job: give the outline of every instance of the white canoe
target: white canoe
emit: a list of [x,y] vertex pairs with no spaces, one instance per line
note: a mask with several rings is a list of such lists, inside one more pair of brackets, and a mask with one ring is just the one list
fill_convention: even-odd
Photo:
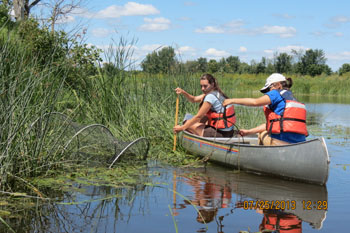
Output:
[[195,135],[185,131],[180,134],[180,140],[183,147],[190,153],[204,157],[210,161],[252,172],[268,174],[294,180],[299,180],[311,183],[326,184],[328,178],[330,162],[327,147],[323,138],[317,138],[304,142],[280,146],[266,146],[258,145],[258,141],[257,136],[253,137],[213,138],[207,138]]

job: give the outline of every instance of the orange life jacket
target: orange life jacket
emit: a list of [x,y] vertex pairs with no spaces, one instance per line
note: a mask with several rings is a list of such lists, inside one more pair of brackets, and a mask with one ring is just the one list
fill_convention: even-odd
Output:
[[236,120],[234,106],[232,105],[230,106],[225,106],[224,108],[224,112],[222,113],[218,113],[214,112],[211,110],[208,111],[206,115],[208,119],[208,125],[209,125],[217,129],[221,129],[228,128],[232,126],[236,123]]
[[261,229],[259,230],[272,230],[270,231],[279,230],[278,233],[301,233],[302,231],[302,222],[299,218],[294,215],[290,214],[284,214],[280,215],[274,214],[264,214],[264,217],[262,223],[260,227]]
[[279,115],[274,112],[268,106],[264,106],[264,111],[267,122],[267,131],[274,134],[279,134],[282,132],[290,132],[295,133],[302,134],[307,136],[308,134],[306,124],[306,109],[304,104],[299,102],[292,96],[290,91],[283,90],[279,92],[285,101],[286,105],[282,116]]

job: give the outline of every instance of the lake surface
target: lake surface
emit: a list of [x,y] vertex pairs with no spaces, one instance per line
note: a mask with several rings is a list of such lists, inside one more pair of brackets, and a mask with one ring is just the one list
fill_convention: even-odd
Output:
[[[22,216],[20,223],[13,226],[15,232],[148,232],[153,233],[180,232],[259,232],[265,229],[278,230],[277,232],[308,232],[312,233],[331,232],[348,232],[348,222],[350,214],[350,204],[349,200],[350,186],[350,102],[332,101],[325,101],[321,102],[308,99],[307,103],[308,113],[313,116],[309,129],[311,134],[310,138],[324,136],[327,144],[330,157],[330,169],[329,178],[326,186],[315,185],[256,175],[212,165],[196,168],[178,168],[165,166],[154,161],[149,161],[138,175],[139,183],[132,185],[125,185],[120,187],[105,185],[96,186],[77,184],[72,186],[71,192],[63,192],[59,202],[55,202],[45,205],[40,205],[27,216]],[[283,210],[263,210],[252,208],[256,202],[263,200],[269,203],[279,201],[279,205],[284,206]],[[5,232],[6,228],[2,225],[0,229]]]

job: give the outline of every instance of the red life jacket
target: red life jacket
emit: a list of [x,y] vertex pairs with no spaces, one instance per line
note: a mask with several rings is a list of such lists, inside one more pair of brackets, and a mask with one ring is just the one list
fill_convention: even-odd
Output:
[[268,132],[274,134],[279,134],[282,132],[290,132],[295,133],[302,134],[306,136],[308,135],[306,124],[306,109],[304,104],[299,102],[292,96],[290,91],[283,90],[279,92],[285,101],[286,105],[282,117],[274,112],[268,106],[264,106],[264,111],[267,122],[267,128],[266,126]]
[[208,111],[206,115],[208,119],[208,125],[209,125],[215,128],[220,129],[228,128],[232,126],[236,123],[236,120],[234,106],[232,105],[230,106],[225,106],[224,108],[224,112],[222,113],[218,113],[214,112],[211,110]]
[[302,231],[302,222],[299,218],[294,215],[290,214],[284,214],[280,215],[276,214],[264,214],[264,217],[262,223],[260,227],[260,230],[269,230],[273,231],[278,230],[279,233],[301,233]]

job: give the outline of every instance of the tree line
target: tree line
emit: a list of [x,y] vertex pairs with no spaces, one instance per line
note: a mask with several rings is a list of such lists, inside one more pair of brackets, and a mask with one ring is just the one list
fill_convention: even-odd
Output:
[[[263,56],[260,62],[252,60],[250,64],[242,62],[238,56],[230,56],[226,58],[222,58],[218,61],[214,59],[209,59],[201,57],[196,60],[191,60],[183,62],[178,60],[176,56],[175,49],[171,47],[164,47],[158,51],[147,54],[146,58],[141,63],[141,67],[144,72],[153,73],[170,73],[176,70],[180,69],[187,72],[194,73],[199,72],[203,73],[205,72],[214,73],[219,72],[243,74],[244,73],[254,74],[265,73],[275,73],[273,72],[306,75],[315,76],[323,74],[329,75],[333,73],[332,69],[327,65],[324,51],[320,49],[311,49],[304,51],[300,51],[292,50],[292,54],[282,53],[276,53],[271,60]],[[345,63],[337,72],[341,75],[347,72],[350,72],[350,64]]]
[[[50,50],[59,44],[59,49],[54,51],[60,58],[64,58],[62,51],[69,51],[74,68],[88,65],[90,72],[93,68],[95,61],[102,61],[101,56],[102,51],[94,47],[90,47],[86,44],[78,42],[77,38],[71,39],[64,31],[55,31],[55,25],[58,19],[66,16],[75,9],[80,7],[84,0],[11,0],[0,0],[0,21],[1,25],[6,24],[8,28],[16,28],[19,36],[24,41],[28,41],[37,53],[41,53],[45,59],[45,54],[50,54]],[[271,73],[275,72],[315,76],[323,74],[328,75],[334,73],[326,63],[325,52],[321,49],[310,49],[305,51],[301,51],[292,50],[291,54],[285,53],[275,53],[273,58],[262,57],[260,61],[252,60],[249,64],[240,60],[239,56],[231,56],[218,60],[201,57],[196,60],[182,61],[178,59],[174,48],[170,47],[164,47],[146,55],[145,59],[141,63],[141,67],[144,72],[156,74],[157,73],[172,73],[179,70],[192,73],[201,73],[208,72],[213,73],[220,72],[241,74],[246,73],[250,74]],[[40,27],[38,21],[30,16],[31,10],[40,4],[48,8],[48,13],[45,18],[43,26]],[[335,72],[341,75],[350,71],[350,63],[345,63]],[[15,21],[14,23],[8,13],[13,9]],[[106,66],[109,70],[114,65],[107,62]],[[71,82],[74,83],[74,77]]]

